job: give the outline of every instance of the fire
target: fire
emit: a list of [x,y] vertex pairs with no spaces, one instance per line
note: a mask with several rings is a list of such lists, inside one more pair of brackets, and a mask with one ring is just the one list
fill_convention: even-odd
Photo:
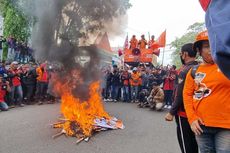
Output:
[[[78,71],[74,71],[71,75],[72,77],[69,78],[65,84],[61,84],[61,83],[56,77],[55,86],[55,91],[61,94],[61,100],[62,102],[61,107],[61,111],[64,117],[61,121],[53,125],[54,128],[62,128],[61,134],[65,134],[69,136],[77,137],[79,139],[84,139],[89,137],[94,133],[92,132],[100,131],[108,129],[124,128],[122,122],[112,117],[105,111],[100,93],[100,81],[95,81],[89,85],[89,97],[87,101],[82,101],[74,96],[71,91],[73,88],[77,87],[79,83],[83,83],[79,75],[80,74]],[[100,124],[106,120],[106,127]],[[114,128],[110,126],[115,124]],[[80,90],[82,89],[77,89]]]

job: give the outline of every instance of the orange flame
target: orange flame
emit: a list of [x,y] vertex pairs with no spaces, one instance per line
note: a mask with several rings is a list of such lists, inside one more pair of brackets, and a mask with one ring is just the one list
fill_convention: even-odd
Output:
[[75,96],[71,93],[71,89],[76,86],[76,80],[79,80],[79,73],[72,72],[72,76],[75,76],[74,83],[70,81],[63,85],[58,80],[54,81],[55,83],[55,91],[60,93],[61,95],[61,100],[62,102],[61,107],[61,111],[65,118],[66,122],[62,123],[58,123],[53,126],[56,128],[61,128],[65,131],[66,135],[80,137],[79,135],[76,135],[76,131],[70,127],[72,123],[77,123],[79,127],[78,131],[79,130],[82,131],[82,134],[87,137],[91,136],[92,132],[94,129],[94,120],[97,118],[104,118],[109,119],[111,118],[107,112],[104,109],[100,94],[100,82],[98,81],[91,83],[89,87],[89,95],[90,95],[87,101],[82,101],[78,98],[74,97]]

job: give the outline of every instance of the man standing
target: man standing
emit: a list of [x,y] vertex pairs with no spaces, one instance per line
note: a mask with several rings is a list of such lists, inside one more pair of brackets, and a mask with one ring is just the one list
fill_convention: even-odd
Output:
[[133,69],[133,74],[132,72],[130,80],[131,88],[131,99],[132,101],[130,102],[137,102],[138,92],[138,88],[140,84],[140,75],[137,71],[137,69],[135,66]]
[[138,42],[138,40],[137,40],[135,35],[133,35],[131,40],[130,41],[130,49],[132,50],[136,48],[137,48]]
[[151,37],[151,40],[149,40],[148,45],[149,50],[151,48],[152,49],[154,48],[152,48],[155,42],[155,36],[153,34]]
[[2,62],[3,48],[3,38],[4,37],[0,36],[0,62]]
[[138,45],[139,45],[139,49],[146,49],[147,41],[148,40],[146,40],[144,35],[141,35],[141,40],[139,40]]
[[175,90],[175,96],[173,105],[169,112],[165,117],[166,121],[172,121],[174,116],[175,116],[177,127],[177,135],[179,143],[182,153],[198,153],[198,149],[194,134],[191,129],[185,112],[183,98],[183,91],[185,79],[188,72],[193,66],[198,64],[195,60],[197,52],[193,50],[193,43],[189,43],[182,46],[180,54],[181,61],[184,66],[179,73],[178,80],[178,85],[176,89]]
[[10,99],[11,97],[11,103],[13,104],[12,107],[14,107],[14,103],[15,104],[17,103],[21,108],[22,106],[23,108],[24,104],[22,104],[23,96],[23,92],[21,84],[21,80],[20,77],[22,73],[21,67],[19,67],[17,62],[12,62],[11,65],[10,69],[8,73],[9,78],[10,78],[12,83],[10,84],[12,85],[11,88]]

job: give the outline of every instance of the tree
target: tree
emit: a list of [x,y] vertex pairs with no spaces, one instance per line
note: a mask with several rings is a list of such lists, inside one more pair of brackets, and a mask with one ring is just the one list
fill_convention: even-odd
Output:
[[3,33],[5,37],[7,37],[12,36],[18,40],[23,41],[27,41],[30,36],[31,33],[30,22],[25,14],[19,9],[14,5],[14,1],[12,0],[0,0],[0,11],[4,19],[4,28]]
[[189,26],[185,34],[179,38],[177,38],[170,44],[171,46],[171,48],[175,48],[175,51],[172,53],[173,63],[175,65],[180,68],[181,64],[179,53],[181,48],[184,44],[192,42],[190,43],[193,43],[195,41],[195,37],[197,34],[205,29],[205,24],[203,23],[199,23],[197,22]]

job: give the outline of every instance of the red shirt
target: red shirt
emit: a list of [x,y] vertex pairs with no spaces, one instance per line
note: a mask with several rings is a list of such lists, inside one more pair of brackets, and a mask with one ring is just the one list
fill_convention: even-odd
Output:
[[[15,76],[12,78],[12,82],[13,86],[17,86],[21,85],[20,77],[19,76]],[[16,74],[20,71],[18,70],[11,70],[10,73],[15,75]]]
[[6,94],[6,90],[2,90],[2,84],[0,84],[0,102],[4,102],[6,100],[4,99]]
[[173,80],[170,78],[166,78],[164,82],[163,90],[174,90],[174,80]]

